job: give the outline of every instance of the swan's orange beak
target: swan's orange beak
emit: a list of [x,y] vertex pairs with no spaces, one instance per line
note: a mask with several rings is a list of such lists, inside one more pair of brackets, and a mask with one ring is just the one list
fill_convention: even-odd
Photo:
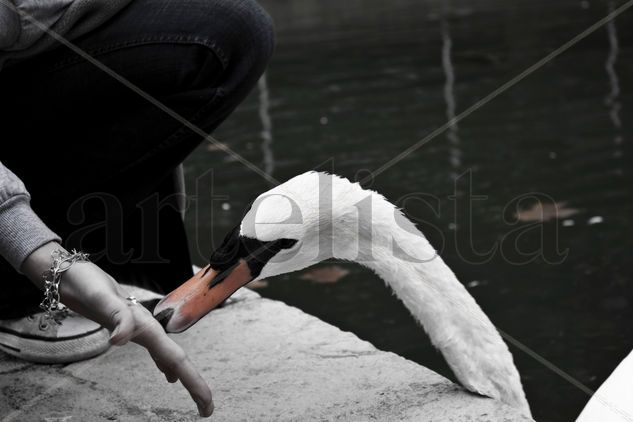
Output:
[[246,262],[241,258],[234,266],[223,271],[218,272],[207,266],[196,273],[193,277],[166,296],[157,304],[154,310],[154,316],[164,327],[167,332],[181,332],[187,329],[205,315],[224,301],[236,291],[254,278]]

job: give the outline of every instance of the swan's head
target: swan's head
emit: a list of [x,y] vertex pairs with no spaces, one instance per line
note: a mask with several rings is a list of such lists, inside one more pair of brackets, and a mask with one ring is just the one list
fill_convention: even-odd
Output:
[[332,257],[332,248],[320,247],[318,243],[326,241],[332,226],[332,201],[340,205],[351,200],[350,192],[361,190],[359,186],[339,177],[324,173],[308,172],[295,177],[259,196],[253,203],[240,222],[224,239],[221,245],[212,253],[208,265],[163,299],[155,308],[154,314],[163,324],[167,332],[179,332],[185,330],[243,286],[254,280],[299,270],[322,260]]

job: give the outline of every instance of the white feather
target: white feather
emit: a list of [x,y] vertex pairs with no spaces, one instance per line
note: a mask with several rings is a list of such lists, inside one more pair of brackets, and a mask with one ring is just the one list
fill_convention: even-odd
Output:
[[432,342],[441,352],[463,386],[474,392],[498,399],[530,415],[529,407],[511,354],[492,323],[423,235],[396,207],[376,192],[362,189],[359,185],[335,175],[308,171],[259,196],[241,224],[241,234],[263,240],[290,238],[299,240],[296,247],[288,251],[283,251],[264,267],[259,278],[295,271],[331,257],[357,262],[371,269],[384,279],[430,336]]

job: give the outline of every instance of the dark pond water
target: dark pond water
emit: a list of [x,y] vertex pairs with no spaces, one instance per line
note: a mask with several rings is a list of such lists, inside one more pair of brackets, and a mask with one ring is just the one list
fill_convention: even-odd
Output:
[[[498,327],[593,390],[633,347],[632,212],[633,8],[597,31],[378,176],[371,186],[402,206],[423,227],[438,227],[427,234],[430,240]],[[380,168],[383,164],[618,7],[623,2],[583,1],[498,1],[268,0],[263,2],[277,23],[279,43],[265,80],[214,135],[277,179],[284,180],[314,167],[352,177]],[[333,283],[306,271],[271,280],[259,292],[264,296],[283,300],[367,340],[382,349],[393,351],[452,378],[452,374],[416,323],[380,280],[359,266],[339,264],[350,273]],[[203,144],[186,163],[189,194],[195,195],[193,209],[187,216],[195,262],[203,264],[212,248],[239,220],[244,207],[270,184],[225,154]],[[542,421],[574,420],[589,396],[516,347],[511,347],[536,419]],[[439,197],[439,216],[420,200],[400,200],[414,191]],[[508,207],[519,199],[519,221]],[[479,194],[470,207],[460,199]],[[541,214],[534,198],[544,201]]]

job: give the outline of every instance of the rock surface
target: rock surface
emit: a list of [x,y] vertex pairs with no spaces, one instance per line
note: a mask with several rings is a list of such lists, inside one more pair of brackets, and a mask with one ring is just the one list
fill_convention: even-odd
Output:
[[[216,409],[210,420],[226,421],[530,421],[499,402],[470,394],[436,373],[394,354],[378,350],[372,345],[281,302],[264,299],[243,288],[228,305],[211,313],[190,330],[174,337],[188,352],[194,363],[211,385]],[[198,420],[193,403],[181,384],[168,384],[156,369],[144,350],[135,345],[113,348],[105,354],[94,359],[69,365],[39,365],[22,362],[0,354],[0,420],[5,421],[177,421]]]

